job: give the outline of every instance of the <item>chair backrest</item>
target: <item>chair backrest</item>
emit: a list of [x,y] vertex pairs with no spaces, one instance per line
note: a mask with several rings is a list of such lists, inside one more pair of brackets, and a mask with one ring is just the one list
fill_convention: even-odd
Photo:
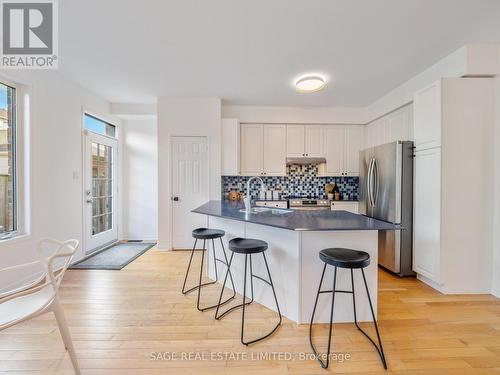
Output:
[[[37,248],[39,258],[46,266],[46,281],[51,283],[56,293],[57,293],[60,284],[67,269],[70,264],[75,253],[79,246],[79,241],[75,239],[71,239],[64,242],[52,239],[43,239],[39,241]],[[59,261],[59,265],[55,263]]]

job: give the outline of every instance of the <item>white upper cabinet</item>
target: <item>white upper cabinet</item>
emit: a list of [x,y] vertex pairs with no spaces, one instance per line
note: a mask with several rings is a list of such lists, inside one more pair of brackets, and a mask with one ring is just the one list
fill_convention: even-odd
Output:
[[330,176],[359,176],[359,153],[364,147],[364,127],[355,125],[343,126],[333,126],[325,125],[322,132],[326,161],[326,165],[321,168],[320,174]]
[[441,134],[442,110],[441,81],[439,81],[415,93],[413,106],[414,116],[414,133],[415,147],[420,150],[441,146]]
[[222,166],[221,165],[222,175],[227,176],[240,175],[240,122],[236,119],[222,119],[221,123],[222,145],[221,143]]
[[324,156],[323,150],[322,131],[322,125],[286,125],[286,153],[287,157],[320,157]]
[[286,125],[243,124],[241,126],[241,175],[250,176],[262,175],[279,176],[286,175]]
[[326,162],[325,170],[322,174],[334,176],[341,176],[344,172],[344,154],[345,156],[344,148],[345,142],[344,131],[344,127],[340,126],[324,126],[323,132],[324,136],[324,146]]
[[301,157],[305,156],[305,129],[304,125],[286,125],[286,153],[288,157]]
[[[239,174],[247,176],[251,175],[286,176],[286,157],[324,157],[327,161],[319,167],[319,175],[328,176],[359,176],[359,153],[364,147],[364,127],[357,125],[342,126],[338,125],[287,125],[265,124],[240,124],[240,167]],[[223,169],[225,174],[235,170],[234,166],[230,168],[226,168],[230,163],[225,161],[226,156],[229,157],[229,151],[233,148],[223,145]],[[223,136],[224,142],[230,142],[235,137]]]
[[409,104],[391,113],[386,116],[384,126],[385,136],[384,143],[388,143],[398,141],[408,141],[413,140],[413,105]]
[[365,148],[374,147],[380,145],[397,141],[404,141],[413,140],[413,104],[408,104],[366,125],[365,130]]
[[263,152],[264,148],[263,131],[263,125],[259,124],[241,124],[241,174],[247,176],[261,175],[263,172]]
[[281,176],[286,175],[286,125],[263,125],[263,141],[264,145],[263,150],[263,175]]
[[323,127],[320,125],[306,125],[305,128],[305,156],[310,157],[320,157],[324,156],[323,148],[322,131]]
[[345,128],[345,148],[344,171],[345,175],[352,176],[359,176],[359,155],[360,151],[364,149],[364,128],[360,126],[349,126]]

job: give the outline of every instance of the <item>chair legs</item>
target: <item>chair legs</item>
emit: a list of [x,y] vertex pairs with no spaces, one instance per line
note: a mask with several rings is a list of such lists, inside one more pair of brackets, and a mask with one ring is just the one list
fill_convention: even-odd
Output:
[[[372,338],[370,338],[366,332],[360,328],[356,320],[356,325],[359,330],[365,335],[374,346],[378,352],[385,370],[387,369],[387,365],[380,336],[376,319],[370,296],[365,274],[363,269],[361,269],[362,274],[365,287],[367,294],[368,299],[371,313],[376,333],[378,341],[379,347]],[[353,280],[352,269],[351,270],[351,281],[354,286]],[[353,302],[354,300],[354,288],[353,290]],[[356,310],[354,310],[354,314],[356,314]]]
[[[335,293],[348,293],[352,294],[353,302],[354,322],[359,331],[361,331],[375,347],[381,359],[384,369],[387,369],[387,365],[379,332],[377,323],[370,296],[363,267],[361,270],[370,308],[371,313],[378,341],[378,346],[374,341],[359,325],[357,319],[355,295],[353,269],[350,269],[351,277],[351,291],[336,290],[337,267],[334,267],[334,272],[333,289],[321,291],[324,275],[326,270],[327,264],[325,263],[321,277],[312,314],[309,329],[309,339],[311,348],[322,368],[328,368],[331,351],[332,330]],[[324,356],[326,356],[325,360],[321,359],[322,355],[317,352],[313,344],[312,337],[312,329],[319,296],[322,293],[332,293],[332,298],[330,316],[327,352]]]
[[[202,283],[203,270],[205,254],[207,250],[206,247],[206,240],[203,240],[203,249],[196,249],[197,242],[198,240],[196,239],[191,253],[190,258],[186,272],[182,289],[182,294],[187,294],[197,289],[197,309],[200,311],[204,311],[216,308],[218,304],[205,307],[200,307],[201,287],[217,283],[218,279],[218,271],[217,262],[224,264],[228,268],[230,280],[233,287],[233,295],[226,300],[219,304],[223,305],[227,303],[231,300],[235,298],[236,294],[232,275],[229,270],[229,264],[227,258],[227,256],[222,239],[220,237],[221,248],[222,246],[222,252],[224,256],[224,260],[218,259],[215,252],[215,243],[212,238],[212,249],[214,262],[215,274],[215,280],[213,281]],[[201,252],[201,262],[198,281],[197,285],[187,290],[186,289],[186,285],[195,251]]]
[[[215,319],[219,320],[228,313],[238,308],[242,308],[241,331],[240,341],[244,345],[249,345],[265,339],[272,335],[279,327],[282,322],[282,317],[275,291],[265,254],[264,252],[262,253],[268,277],[268,280],[253,274],[252,258],[252,254],[245,254],[243,286],[243,300],[241,304],[232,307],[219,315],[219,311],[220,303],[227,279],[229,268],[226,274],[216,310]],[[279,321],[271,331],[262,337],[249,341],[245,341],[245,307],[254,301],[254,295],[253,278],[258,279],[271,286],[279,317]],[[251,298],[249,302],[246,302],[246,295],[247,273],[248,265],[250,268],[250,280]],[[231,266],[234,254],[232,253],[229,263],[229,267]]]
[[70,333],[65,317],[64,313],[60,305],[58,300],[56,299],[53,304],[52,310],[53,310],[66,350],[68,351],[75,373],[78,375],[81,375],[76,355]]
[[332,293],[332,298],[330,316],[329,331],[327,352],[325,360],[322,360],[321,356],[316,350],[313,344],[312,337],[312,328],[314,320],[314,316],[316,311],[318,299],[320,294],[330,292],[328,291],[321,291],[321,287],[322,285],[327,264],[325,263],[322,273],[314,306],[311,318],[309,330],[309,337],[310,345],[316,358],[320,364],[322,368],[326,369],[329,365],[332,334],[333,324],[333,316],[334,306],[336,281],[337,267],[335,267],[334,272],[334,277]]

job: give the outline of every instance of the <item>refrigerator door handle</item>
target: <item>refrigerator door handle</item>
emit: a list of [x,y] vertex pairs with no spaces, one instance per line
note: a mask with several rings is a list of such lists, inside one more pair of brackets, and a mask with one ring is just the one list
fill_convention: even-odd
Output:
[[375,157],[373,160],[373,164],[372,171],[374,178],[373,188],[372,195],[373,206],[377,205],[376,204],[377,197],[379,188],[379,176],[377,164]]
[[371,186],[371,171],[373,159],[370,159],[369,165],[368,166],[366,186],[367,197],[369,206],[372,206]]

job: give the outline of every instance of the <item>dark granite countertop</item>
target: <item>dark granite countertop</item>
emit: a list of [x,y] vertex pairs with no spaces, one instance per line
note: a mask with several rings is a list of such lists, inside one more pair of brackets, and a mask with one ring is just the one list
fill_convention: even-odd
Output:
[[210,201],[192,211],[192,212],[234,220],[269,226],[296,231],[339,231],[362,230],[397,230],[402,229],[400,226],[341,210],[337,211],[323,210],[292,210],[292,212],[281,214],[273,214],[270,212],[251,214],[241,213],[239,209],[245,208],[241,202],[221,201]]

